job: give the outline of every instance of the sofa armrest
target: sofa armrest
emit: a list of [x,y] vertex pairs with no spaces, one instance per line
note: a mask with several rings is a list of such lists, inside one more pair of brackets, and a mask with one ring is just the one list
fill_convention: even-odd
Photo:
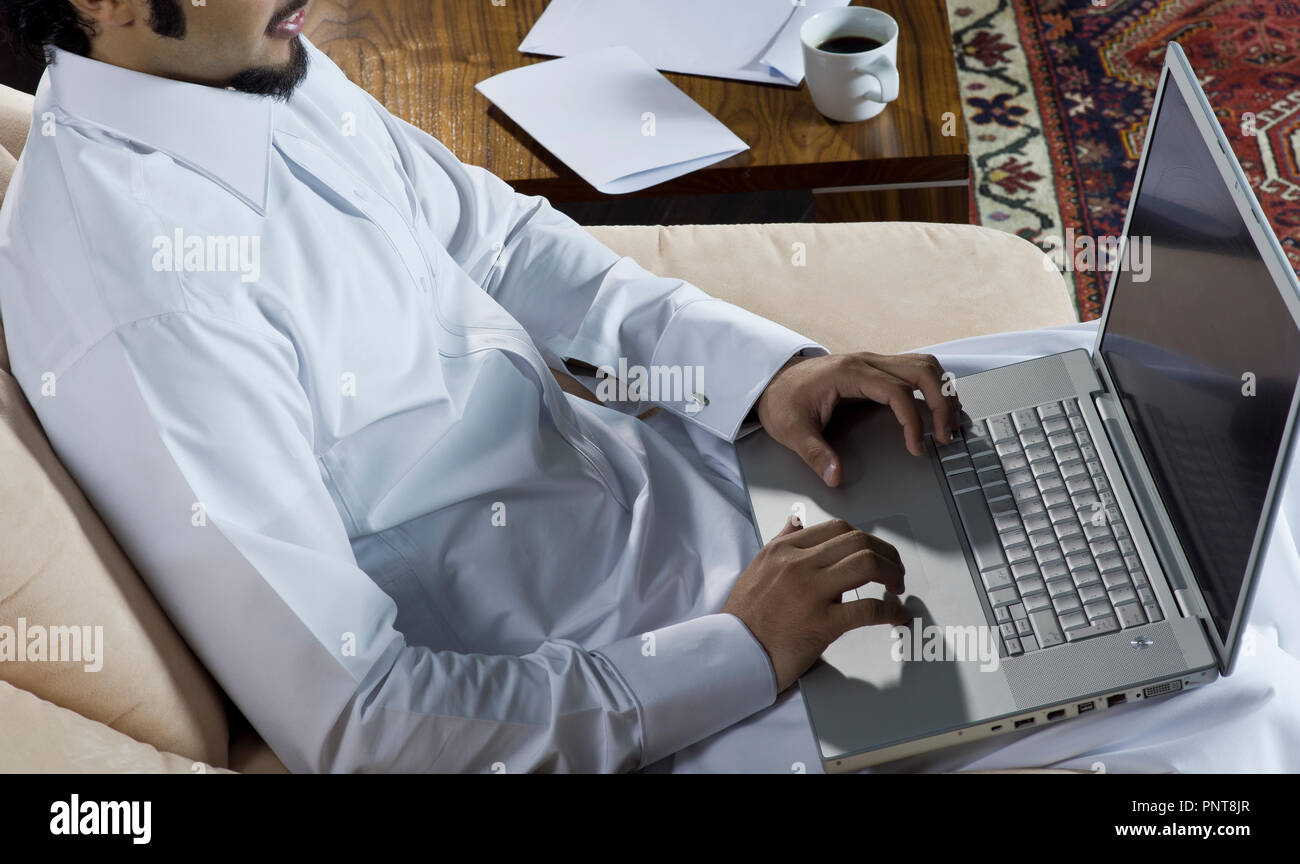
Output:
[[111,728],[4,682],[0,683],[0,774],[32,773],[234,773],[178,755],[158,750]]
[[619,254],[631,257],[653,273],[689,280],[708,293],[795,330],[837,352],[864,350],[890,354],[959,338],[1072,323],[1079,319],[1063,278],[1042,251],[1020,237],[980,226],[896,222],[865,223],[644,227],[594,227],[586,229]]

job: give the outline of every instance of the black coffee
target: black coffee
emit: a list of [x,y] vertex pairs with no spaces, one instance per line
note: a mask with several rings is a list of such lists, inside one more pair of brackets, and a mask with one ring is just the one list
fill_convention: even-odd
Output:
[[830,53],[845,54],[863,53],[882,47],[884,43],[872,38],[857,36],[837,36],[824,42],[818,46],[819,50]]

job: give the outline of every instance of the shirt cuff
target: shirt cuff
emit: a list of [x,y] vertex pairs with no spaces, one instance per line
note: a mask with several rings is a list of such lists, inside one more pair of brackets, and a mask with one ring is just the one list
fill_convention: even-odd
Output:
[[637,702],[642,732],[642,765],[651,764],[738,722],[776,701],[776,678],[766,651],[738,617],[719,612],[618,641],[593,652],[612,665]]
[[727,440],[735,440],[742,432],[741,425],[773,376],[796,354],[822,355],[829,353],[824,347],[787,328],[724,301],[712,298],[692,301],[679,309],[668,323],[654,351],[650,368],[681,370],[682,379],[692,382],[678,401],[656,400],[661,406]]

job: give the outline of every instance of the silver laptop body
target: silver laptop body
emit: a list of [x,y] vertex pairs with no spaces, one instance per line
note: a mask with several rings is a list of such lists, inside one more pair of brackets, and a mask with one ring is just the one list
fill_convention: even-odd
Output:
[[[955,381],[967,419],[961,441],[943,446],[927,435],[927,457],[910,457],[893,414],[875,405],[840,413],[826,432],[843,459],[844,480],[834,489],[823,486],[798,457],[760,432],[743,439],[738,449],[760,539],[770,541],[793,511],[809,524],[838,517],[895,545],[905,564],[911,628],[871,627],[848,632],[799,681],[826,771],[848,771],[1184,691],[1231,672],[1291,448],[1300,373],[1300,287],[1179,45],[1170,44],[1120,246],[1121,263],[1129,245],[1151,237],[1150,281],[1136,282],[1132,266],[1115,267],[1094,352],[1077,350],[972,375]],[[881,585],[868,585],[852,596],[882,596]]]

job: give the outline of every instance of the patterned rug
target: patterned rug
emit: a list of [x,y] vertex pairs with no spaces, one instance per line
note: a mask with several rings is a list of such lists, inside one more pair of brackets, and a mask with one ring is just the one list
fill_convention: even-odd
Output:
[[[1185,49],[1250,181],[1294,265],[1300,268],[1300,0],[948,0],[975,175],[974,221],[1015,233],[1047,249],[1056,249],[1074,239],[1115,237],[1121,232],[1167,41],[1177,40]],[[1073,283],[1081,320],[1099,317],[1109,277],[1108,272],[1066,270],[1065,277]]]

